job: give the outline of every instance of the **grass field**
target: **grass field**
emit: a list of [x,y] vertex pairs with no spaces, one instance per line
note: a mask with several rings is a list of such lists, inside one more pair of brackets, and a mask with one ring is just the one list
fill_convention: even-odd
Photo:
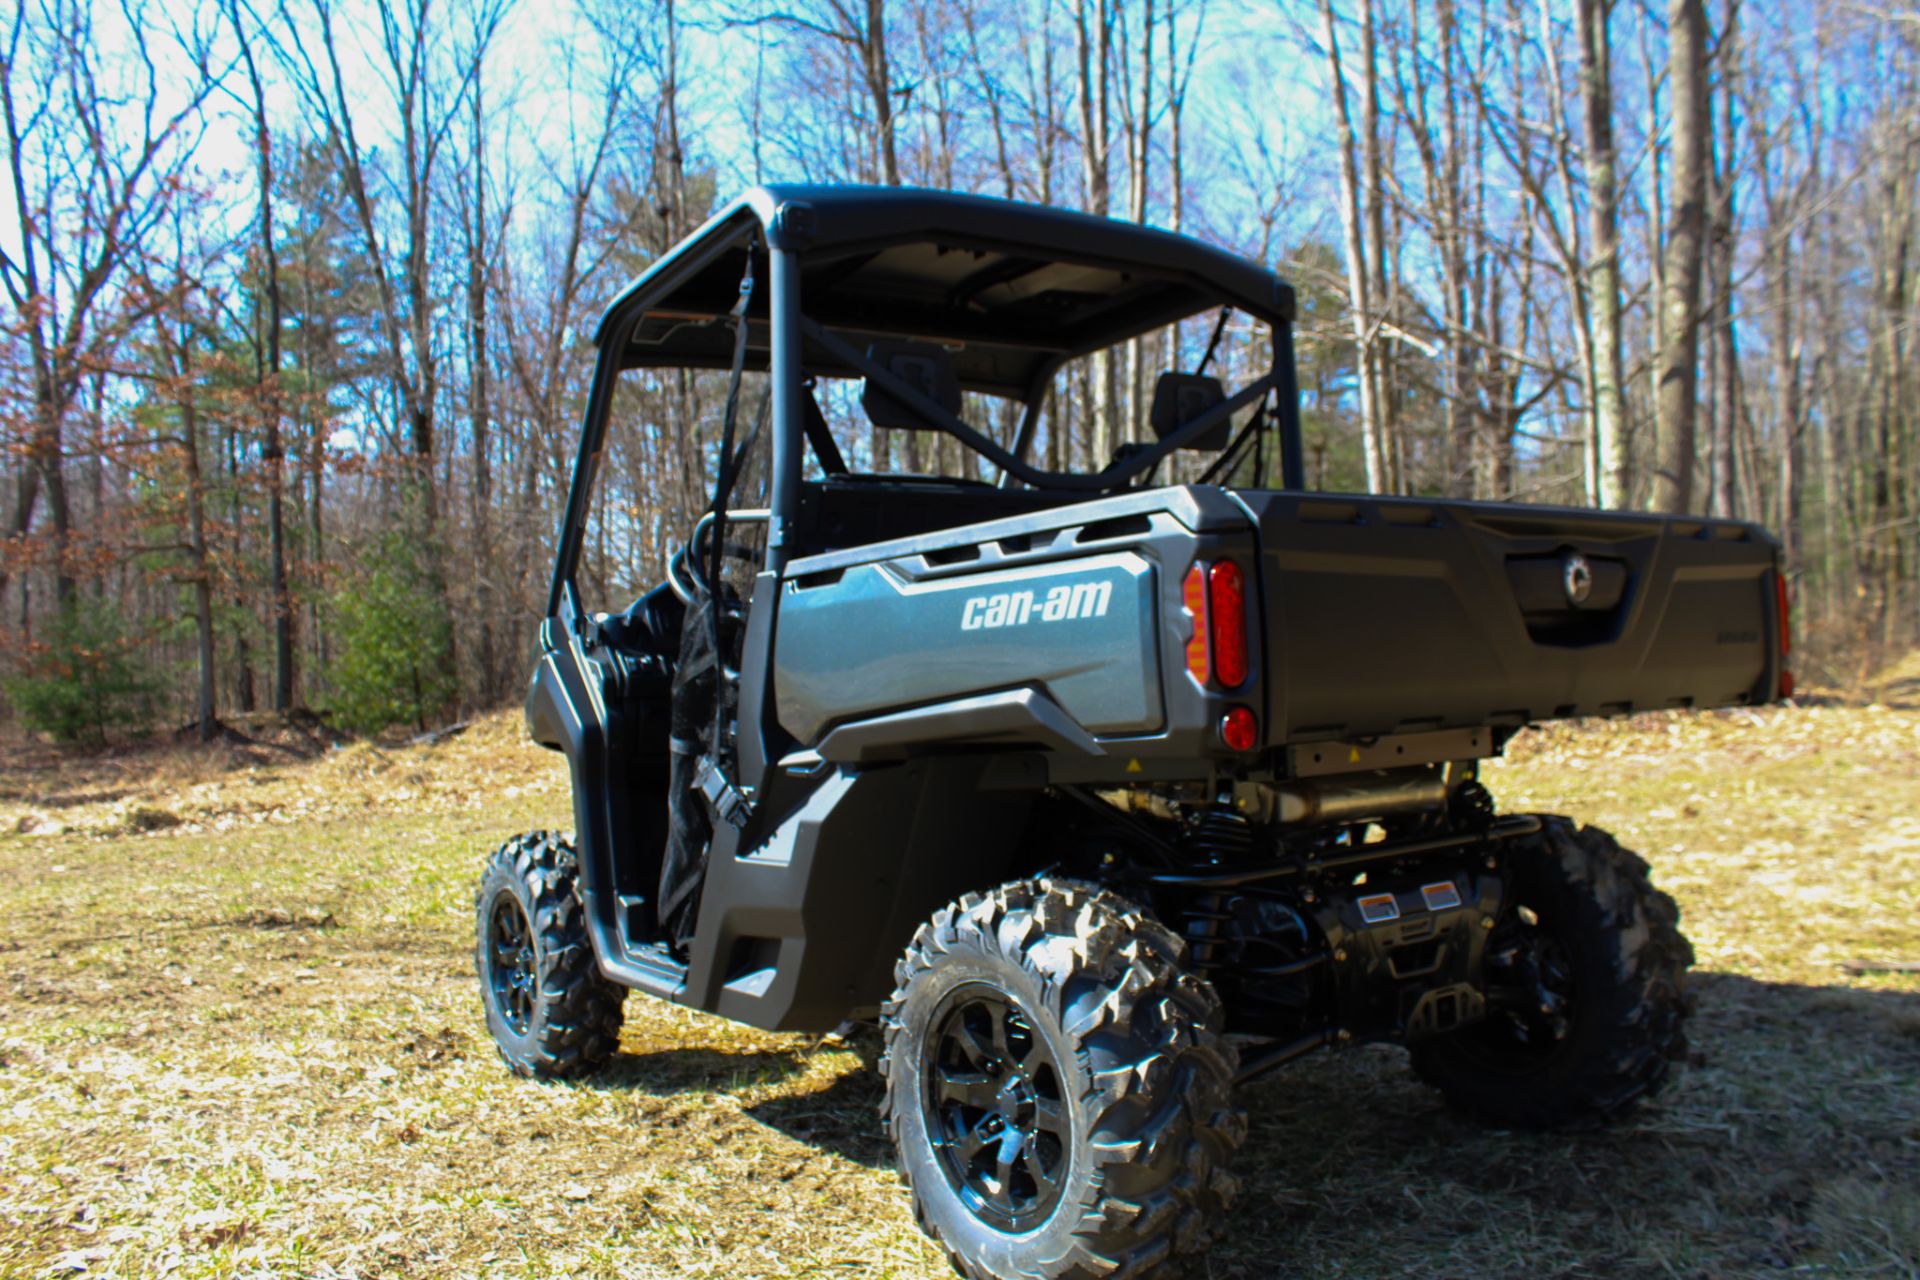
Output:
[[[585,1086],[545,1086],[508,1077],[483,1035],[469,951],[472,883],[485,849],[521,828],[571,825],[558,759],[522,744],[516,717],[498,716],[431,748],[344,747],[305,762],[270,746],[73,759],[15,748],[0,763],[0,1268],[6,1276],[944,1276],[945,1266],[914,1229],[877,1124],[873,1045],[762,1034],[635,997],[614,1068]],[[1306,1060],[1248,1092],[1252,1123],[1239,1206],[1204,1274],[1216,1277],[1676,1277],[1920,1275],[1920,977],[1879,966],[1920,960],[1920,712],[1817,707],[1529,733],[1489,774],[1505,808],[1569,811],[1648,853],[1698,949],[1693,1063],[1679,1086],[1623,1127],[1587,1138],[1499,1134],[1473,1128],[1411,1079],[1400,1052],[1366,1048]]]

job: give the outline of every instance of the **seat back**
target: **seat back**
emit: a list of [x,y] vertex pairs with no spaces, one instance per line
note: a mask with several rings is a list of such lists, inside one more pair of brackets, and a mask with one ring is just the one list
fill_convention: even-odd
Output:
[[[1148,419],[1159,440],[1165,438],[1225,400],[1226,396],[1221,380],[1208,375],[1168,372],[1160,375],[1156,383]],[[1199,437],[1184,443],[1183,448],[1202,451],[1216,451],[1226,448],[1230,440],[1231,422],[1225,419]]]
[[[930,401],[956,415],[961,410],[962,399],[951,352],[937,344],[894,339],[883,339],[872,342],[867,355]],[[909,430],[936,430],[940,428],[915,407],[868,379],[863,390],[862,407],[875,427]]]

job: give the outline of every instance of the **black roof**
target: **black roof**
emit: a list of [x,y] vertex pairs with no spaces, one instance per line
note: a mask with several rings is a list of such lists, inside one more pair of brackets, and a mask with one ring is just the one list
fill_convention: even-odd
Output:
[[[726,206],[621,293],[599,325],[599,343],[634,317],[626,365],[727,367],[734,343],[726,317],[737,298],[749,240],[798,253],[802,304],[807,316],[863,346],[864,336],[904,336],[942,342],[952,350],[960,383],[972,389],[1022,397],[1060,361],[1214,307],[1229,305],[1272,323],[1291,319],[1292,291],[1276,275],[1255,263],[1192,239],[1145,226],[1037,205],[943,191],[869,186],[779,185],[753,189]],[[749,362],[763,368],[767,351],[765,260],[754,266],[760,282],[749,309]],[[825,352],[810,348],[805,362],[814,373],[842,372]]]

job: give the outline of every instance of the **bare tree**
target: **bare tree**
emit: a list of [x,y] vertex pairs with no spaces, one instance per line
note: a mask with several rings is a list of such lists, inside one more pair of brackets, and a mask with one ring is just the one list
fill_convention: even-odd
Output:
[[810,0],[802,6],[781,10],[754,20],[811,35],[841,50],[856,66],[872,112],[870,141],[879,182],[891,186],[901,185],[901,171],[898,159],[896,89],[888,41],[888,23],[885,0]]
[[121,341],[151,313],[123,291],[143,239],[164,219],[180,192],[182,174],[198,135],[201,107],[216,80],[201,47],[184,50],[200,69],[184,96],[165,80],[149,48],[154,36],[144,9],[124,8],[129,53],[123,75],[102,68],[90,6],[78,0],[23,1],[15,5],[0,66],[0,117],[4,117],[10,212],[18,236],[13,249],[0,250],[0,274],[16,331],[24,335],[31,382],[30,429],[0,570],[2,594],[24,554],[43,489],[49,506],[56,599],[65,607],[75,599],[76,578],[67,556],[73,529],[65,477],[65,429],[86,378],[104,367]]
[[[310,0],[312,27],[305,29],[285,7],[275,43],[304,101],[322,127],[351,200],[376,283],[388,378],[408,434],[422,515],[429,531],[435,520],[434,471],[436,405],[439,397],[442,353],[432,326],[434,205],[439,164],[510,0],[489,0],[473,12],[467,47],[451,68],[441,63],[446,39],[431,0],[375,0],[377,57],[365,61],[392,97],[398,136],[397,159],[376,167],[376,145],[355,122],[356,92],[349,89],[346,68],[356,60],[341,46],[345,33],[334,0]],[[381,181],[398,197],[401,251],[395,264],[374,194]]]

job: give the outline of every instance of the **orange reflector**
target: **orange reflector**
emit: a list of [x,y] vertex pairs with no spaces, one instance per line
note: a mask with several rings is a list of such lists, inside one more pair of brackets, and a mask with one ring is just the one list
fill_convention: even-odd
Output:
[[1229,709],[1222,717],[1220,724],[1221,737],[1227,747],[1237,752],[1253,751],[1258,742],[1258,725],[1254,712],[1243,706],[1236,706]]
[[1192,629],[1186,645],[1186,663],[1188,671],[1200,685],[1205,686],[1211,673],[1208,635],[1206,578],[1204,566],[1197,562],[1190,567],[1184,581],[1184,606],[1190,616]]
[[1235,688],[1245,682],[1248,672],[1244,586],[1241,571],[1232,560],[1219,560],[1211,566],[1208,577],[1209,595],[1208,607],[1212,653],[1215,674],[1222,688]]

